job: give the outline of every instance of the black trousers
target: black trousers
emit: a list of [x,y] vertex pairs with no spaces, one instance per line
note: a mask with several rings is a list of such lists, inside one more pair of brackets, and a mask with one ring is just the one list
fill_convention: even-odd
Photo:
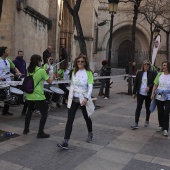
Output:
[[36,106],[39,110],[41,114],[41,116],[39,126],[39,133],[43,133],[44,128],[47,118],[48,113],[48,109],[46,100],[33,101],[27,100],[27,104],[28,108],[25,119],[25,128],[23,129],[28,130],[29,130],[29,127],[31,119],[35,104],[36,104]]
[[170,105],[170,100],[163,101],[157,100],[156,99],[156,103],[158,110],[158,118],[159,126],[163,128],[163,130],[167,130],[168,132],[169,128],[169,121]]
[[85,106],[81,106],[79,105],[81,104],[73,102],[72,103],[71,107],[68,111],[68,116],[65,130],[65,134],[64,139],[70,139],[71,131],[72,133],[72,128],[76,112],[78,108],[80,106],[83,114],[84,118],[85,119],[88,131],[88,132],[92,132],[92,122],[90,118],[87,113],[86,108]]
[[144,99],[145,101],[146,115],[146,121],[149,121],[150,115],[150,110],[149,109],[151,101],[150,97],[152,96],[148,95],[150,96],[146,96],[139,94],[137,94],[137,106],[135,114],[135,123],[137,123],[138,125],[139,120],[142,107]]

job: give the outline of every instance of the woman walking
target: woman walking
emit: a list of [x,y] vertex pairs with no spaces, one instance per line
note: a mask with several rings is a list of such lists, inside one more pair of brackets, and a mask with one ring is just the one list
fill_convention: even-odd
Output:
[[92,122],[90,116],[94,111],[94,107],[93,103],[91,99],[91,95],[93,87],[94,80],[93,79],[93,75],[89,68],[89,63],[87,57],[84,55],[80,54],[75,60],[74,65],[75,67],[72,73],[71,82],[67,107],[69,108],[67,122],[65,130],[65,134],[63,143],[59,144],[57,144],[57,146],[63,149],[68,149],[68,143],[72,131],[72,127],[76,112],[79,106],[80,106],[81,109],[87,126],[88,131],[88,135],[87,142],[91,142],[92,140],[93,135],[92,130]]
[[168,136],[169,124],[170,104],[170,62],[166,61],[165,60],[162,64],[162,73],[159,73],[155,79],[154,84],[154,86],[152,92],[151,98],[152,100],[155,96],[156,102],[156,103],[158,110],[158,117],[159,127],[158,131],[163,131],[163,135],[166,136]]
[[34,54],[36,55],[31,56],[30,63],[30,64],[28,67],[28,71],[27,75],[31,75],[33,76],[34,84],[34,89],[33,93],[30,94],[26,93],[26,98],[27,102],[28,110],[26,114],[25,121],[25,127],[23,133],[25,135],[27,135],[29,132],[29,127],[32,115],[32,113],[34,109],[34,105],[36,104],[36,106],[39,110],[41,114],[41,117],[39,126],[39,130],[37,136],[37,138],[47,138],[51,135],[44,133],[44,127],[46,122],[48,111],[48,109],[46,99],[44,94],[43,85],[43,81],[48,81],[46,82],[51,83],[53,80],[53,74],[49,77],[46,72],[42,67],[41,69],[41,63],[42,61],[41,56]]
[[150,111],[149,109],[151,101],[151,97],[152,89],[154,84],[154,80],[156,76],[156,72],[152,71],[151,70],[151,65],[149,61],[145,60],[142,65],[142,70],[137,73],[134,85],[133,92],[133,96],[135,99],[137,94],[137,106],[135,114],[135,124],[131,126],[131,130],[138,129],[138,124],[142,107],[144,99],[145,101],[146,114],[145,127],[146,127],[149,125]]

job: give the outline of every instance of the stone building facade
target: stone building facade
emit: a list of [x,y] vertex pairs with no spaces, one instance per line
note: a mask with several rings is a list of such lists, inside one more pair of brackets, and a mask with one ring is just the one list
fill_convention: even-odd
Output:
[[[64,46],[68,53],[69,60],[73,61],[80,52],[78,41],[73,37],[76,37],[76,32],[72,18],[62,0],[3,0],[2,11],[0,18],[0,46],[8,46],[10,50],[10,58],[13,59],[17,54],[18,49],[24,49],[26,61],[29,62],[30,56],[35,53],[41,55],[48,45],[52,45],[52,57],[58,61],[60,49],[60,46]],[[92,70],[98,70],[101,66],[101,61],[108,58],[108,44],[110,36],[110,15],[108,11],[108,0],[83,0],[80,7],[79,14],[87,47],[87,53]],[[114,16],[112,39],[112,48],[111,67],[124,68],[128,62],[131,49],[131,39],[133,11],[133,4],[127,3],[119,3],[117,12]],[[136,40],[136,53],[135,60],[139,65],[143,60],[148,58],[148,54],[150,37],[149,25],[140,14],[137,21]],[[165,33],[161,31],[161,43],[157,57],[156,63],[159,67],[162,60],[166,59],[165,53],[166,51],[166,37]],[[70,6],[74,6],[74,0],[69,0]]]

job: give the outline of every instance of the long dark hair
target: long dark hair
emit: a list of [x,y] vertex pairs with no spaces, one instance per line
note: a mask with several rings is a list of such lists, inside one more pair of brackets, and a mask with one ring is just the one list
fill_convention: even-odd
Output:
[[5,50],[8,48],[3,46],[1,47],[0,48],[0,57],[2,57],[5,52]]
[[167,63],[167,68],[169,74],[170,72],[170,62],[168,61],[164,61],[163,60],[162,65],[165,63]]
[[36,54],[35,54],[31,56],[30,63],[28,67],[28,71],[29,73],[33,73],[35,71],[35,67],[38,66],[39,66],[39,62],[42,61],[41,56]]
[[74,74],[76,74],[76,73],[79,69],[77,63],[77,59],[78,61],[81,57],[85,62],[84,68],[89,71],[91,71],[89,66],[89,62],[87,56],[86,55],[80,54],[76,59],[75,57],[74,65],[75,69],[74,67]]

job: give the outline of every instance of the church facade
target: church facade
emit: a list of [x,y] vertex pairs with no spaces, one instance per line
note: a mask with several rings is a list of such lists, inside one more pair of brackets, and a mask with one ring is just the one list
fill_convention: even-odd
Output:
[[[41,55],[49,44],[52,48],[52,55],[56,62],[58,61],[61,46],[65,47],[68,53],[69,61],[73,61],[78,54],[80,53],[78,41],[76,39],[76,30],[74,26],[73,19],[63,2],[63,0],[43,0],[39,1],[25,0],[2,0],[0,6],[0,46],[7,46],[10,50],[10,58],[13,59],[15,58],[19,49],[24,50],[26,62],[29,62],[30,56],[35,53]],[[87,48],[87,54],[93,71],[101,67],[101,61],[108,58],[110,31],[110,20],[111,16],[108,10],[108,0],[83,0],[80,7],[79,14]],[[130,59],[132,38],[132,34],[133,4],[127,3],[119,3],[117,12],[114,16],[112,39],[111,56],[111,66],[117,68],[125,68]],[[148,58],[149,45],[151,36],[150,30],[150,26],[140,13],[137,20],[136,39],[135,60],[139,66],[143,60]],[[166,52],[167,48],[166,45],[167,41],[165,32],[161,31],[161,42],[156,60],[156,65],[160,66],[163,60],[167,59]],[[74,1],[69,0],[70,5],[74,7]]]

